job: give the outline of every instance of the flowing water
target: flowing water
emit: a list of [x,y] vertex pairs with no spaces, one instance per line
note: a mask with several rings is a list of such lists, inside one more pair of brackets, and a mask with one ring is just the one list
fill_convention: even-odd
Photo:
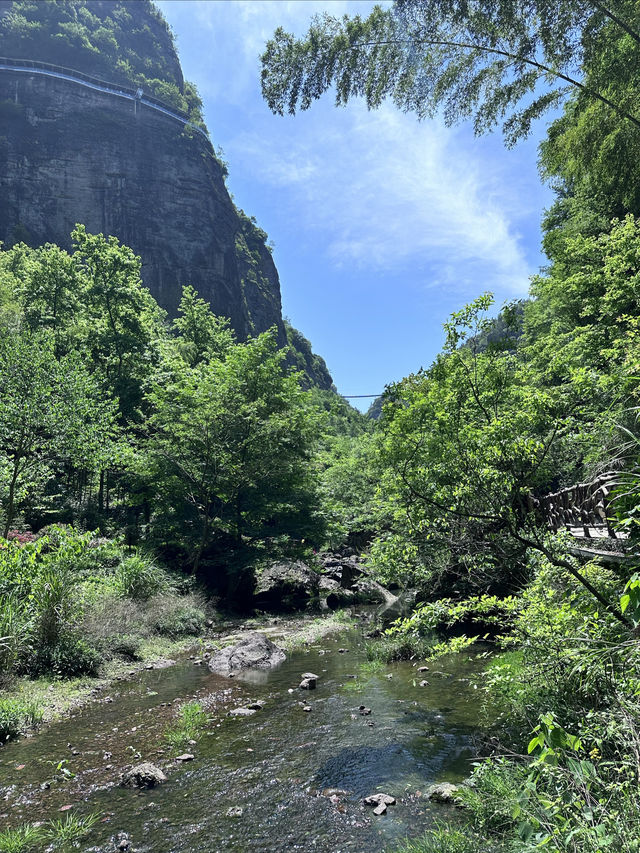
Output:
[[[4,747],[0,754],[0,826],[64,816],[66,805],[78,816],[98,811],[103,817],[79,849],[113,853],[119,832],[129,834],[132,853],[214,853],[218,851],[357,851],[365,853],[390,849],[402,839],[419,835],[439,819],[456,819],[456,810],[424,799],[425,789],[434,782],[462,780],[469,772],[475,736],[480,732],[478,686],[485,659],[466,653],[441,659],[419,674],[415,662],[392,664],[376,671],[367,665],[362,630],[353,627],[291,654],[281,667],[240,680],[222,678],[186,659],[169,668],[145,671],[102,692],[96,701],[36,736]],[[195,759],[182,764],[174,759],[182,751],[167,747],[162,736],[181,702],[196,698],[209,708],[213,719],[196,746],[187,747]],[[121,768],[147,759],[165,768],[170,779],[160,787],[139,791],[118,786]],[[363,796],[384,791],[399,800],[378,818],[362,802]],[[251,717],[227,717],[228,709],[262,699],[264,708]],[[316,690],[299,690],[300,674],[309,670],[320,676]],[[359,705],[370,707],[371,715],[362,716]]]

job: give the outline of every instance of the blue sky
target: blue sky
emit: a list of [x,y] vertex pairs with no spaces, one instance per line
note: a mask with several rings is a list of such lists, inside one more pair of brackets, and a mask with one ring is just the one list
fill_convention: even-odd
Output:
[[227,184],[237,205],[255,217],[275,245],[274,257],[280,274],[284,314],[311,340],[315,351],[323,356],[342,394],[375,394],[387,384],[430,364],[443,342],[442,324],[450,313],[486,289],[494,292],[498,304],[527,293],[528,279],[545,261],[540,252],[540,218],[552,195],[536,174],[536,148],[545,126],[542,122],[530,139],[508,152],[498,134],[476,139],[468,125],[448,129],[438,120],[421,122],[396,110],[391,104],[371,113],[358,101],[337,109],[330,93],[299,116],[282,118],[271,114],[260,96],[260,52],[277,25],[301,35],[315,12],[366,14],[374,4],[366,0],[160,0],[158,4],[174,31],[185,76],[197,84],[204,101],[206,121],[215,146],[222,148],[230,169]]

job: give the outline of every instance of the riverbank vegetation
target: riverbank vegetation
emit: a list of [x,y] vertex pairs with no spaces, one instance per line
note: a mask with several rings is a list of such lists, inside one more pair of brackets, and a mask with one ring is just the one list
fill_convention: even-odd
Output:
[[[540,172],[557,193],[543,223],[543,241],[549,264],[532,282],[529,299],[496,309],[490,294],[481,294],[446,323],[446,345],[434,364],[389,387],[383,398],[369,466],[380,499],[367,566],[380,579],[418,587],[420,602],[412,615],[397,622],[385,638],[387,656],[439,635],[443,651],[486,639],[499,651],[489,667],[485,691],[493,706],[505,709],[492,723],[492,739],[459,797],[471,818],[469,827],[444,828],[407,844],[406,851],[638,851],[640,675],[637,629],[640,619],[636,549],[640,461],[638,456],[640,221],[634,151],[640,141],[637,76],[629,72],[640,60],[637,10],[634,4],[526,3],[427,4],[413,0],[401,0],[366,17],[318,17],[302,39],[277,30],[263,57],[263,93],[276,114],[306,109],[335,83],[338,104],[360,96],[374,109],[388,96],[401,108],[423,117],[442,111],[449,123],[471,117],[479,134],[501,124],[508,145],[529,132],[532,120],[561,107],[540,148]],[[543,496],[605,474],[611,492],[600,508],[619,538],[578,551],[556,505],[557,524],[549,525]]]

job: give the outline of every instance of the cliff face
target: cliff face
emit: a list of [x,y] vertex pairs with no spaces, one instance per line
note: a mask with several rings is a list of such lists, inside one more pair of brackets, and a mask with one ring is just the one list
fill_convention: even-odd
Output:
[[[145,103],[74,81],[11,68],[0,70],[0,240],[7,246],[23,240],[34,247],[49,242],[70,249],[70,234],[76,223],[83,223],[89,232],[115,236],[141,256],[143,282],[170,316],[176,315],[183,285],[191,284],[218,314],[227,316],[240,339],[276,326],[280,346],[288,344],[282,316],[279,277],[261,228],[241,211],[237,211],[224,184],[224,170],[205,135]],[[202,127],[199,96],[194,86],[184,81],[170,29],[150,0],[56,0],[0,0],[0,57],[65,66],[80,77],[87,74],[157,98]],[[311,382],[329,388],[332,379],[325,371],[307,371]],[[292,353],[288,363],[298,366],[299,359]]]
[[182,285],[192,284],[216,312],[228,316],[240,337],[276,325],[283,343],[279,281],[268,251],[259,264],[268,284],[259,290],[248,280],[245,261],[237,256],[236,237],[242,234],[242,223],[225,188],[221,167],[204,137],[184,129],[179,122],[150,108],[70,82],[23,72],[1,71],[0,76],[0,239],[9,244],[21,239],[35,246],[49,241],[68,248],[70,230],[80,221],[88,230],[116,236],[143,258],[143,280],[161,305],[175,316]]

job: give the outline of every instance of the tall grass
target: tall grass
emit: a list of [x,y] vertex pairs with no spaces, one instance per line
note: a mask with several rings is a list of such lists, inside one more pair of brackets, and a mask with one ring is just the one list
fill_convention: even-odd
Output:
[[28,700],[11,697],[0,697],[0,745],[14,738],[24,731],[38,724],[42,719],[42,711],[38,703],[34,700]]
[[423,659],[428,657],[435,642],[433,638],[420,636],[413,634],[397,634],[390,636],[384,636],[366,644],[366,654],[369,661],[377,660],[387,663],[400,660]]
[[41,846],[37,847],[35,846],[44,840],[44,834],[41,828],[32,826],[28,823],[14,829],[5,829],[0,831],[0,853],[32,853],[37,849],[41,849]]
[[170,726],[165,733],[165,740],[173,747],[179,748],[186,745],[192,740],[198,740],[203,734],[209,722],[209,718],[201,703],[194,701],[181,706],[178,717]]

